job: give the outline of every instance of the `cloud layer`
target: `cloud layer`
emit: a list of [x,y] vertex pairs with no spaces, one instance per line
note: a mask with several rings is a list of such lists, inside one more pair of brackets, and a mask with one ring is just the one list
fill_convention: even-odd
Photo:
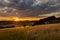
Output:
[[[31,17],[31,16],[36,16],[36,17],[39,16],[39,17],[47,17],[47,14],[48,14],[48,16],[51,16],[54,15],[54,16],[59,16],[60,14],[58,13],[60,11],[60,0],[0,0],[0,14],[1,16],[30,16]],[[57,13],[57,15],[55,15]],[[55,13],[55,12],[57,12]],[[58,14],[59,14],[59,15]]]

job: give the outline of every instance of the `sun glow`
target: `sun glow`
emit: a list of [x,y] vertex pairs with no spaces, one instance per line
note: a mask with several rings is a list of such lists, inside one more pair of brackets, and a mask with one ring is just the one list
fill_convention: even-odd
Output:
[[20,19],[18,18],[16,18],[15,21],[20,21]]
[[0,21],[37,21],[41,19],[43,19],[43,18],[31,17],[1,17],[0,15]]

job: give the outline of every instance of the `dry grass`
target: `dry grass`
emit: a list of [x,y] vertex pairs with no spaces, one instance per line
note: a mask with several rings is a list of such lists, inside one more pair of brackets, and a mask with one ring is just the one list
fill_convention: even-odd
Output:
[[50,24],[46,25],[39,25],[31,27],[27,26],[28,27],[20,27],[10,28],[6,29],[8,28],[4,29],[0,29],[0,40],[60,40],[60,24]]

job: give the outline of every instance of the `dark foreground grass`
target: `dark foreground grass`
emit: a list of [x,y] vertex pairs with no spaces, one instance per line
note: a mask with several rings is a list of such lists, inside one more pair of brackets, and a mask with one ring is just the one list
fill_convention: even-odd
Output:
[[0,40],[26,40],[27,34],[26,36],[26,31],[23,29],[24,30],[20,29],[2,29],[4,30],[0,30]]
[[60,40],[60,25],[44,25],[40,26],[31,27],[19,28],[15,28],[5,29],[1,29],[0,32],[0,40]]

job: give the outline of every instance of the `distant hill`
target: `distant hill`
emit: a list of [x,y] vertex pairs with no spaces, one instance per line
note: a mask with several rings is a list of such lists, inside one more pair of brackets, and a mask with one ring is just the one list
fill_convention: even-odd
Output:
[[56,16],[52,16],[47,18],[41,19],[40,20],[35,22],[34,25],[38,25],[45,24],[51,24],[60,23],[60,17],[58,18],[54,17]]

